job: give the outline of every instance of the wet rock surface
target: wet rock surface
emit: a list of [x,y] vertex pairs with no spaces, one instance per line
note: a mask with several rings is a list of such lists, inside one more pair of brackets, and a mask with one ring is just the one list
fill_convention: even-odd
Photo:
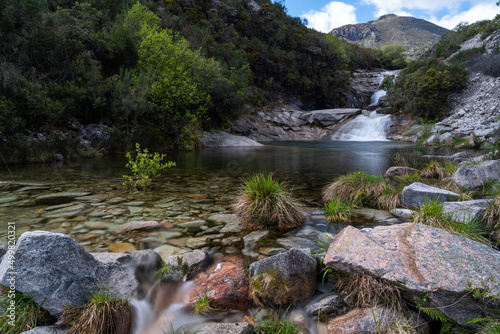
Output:
[[367,274],[387,280],[392,283],[403,286],[402,295],[409,300],[426,295],[427,299],[423,306],[437,308],[452,320],[462,324],[471,319],[482,316],[486,301],[474,300],[469,293],[469,288],[483,286],[495,294],[500,292],[500,287],[494,283],[500,281],[500,253],[482,244],[449,233],[442,230],[418,224],[407,223],[388,227],[380,226],[363,232],[353,227],[348,227],[334,237],[324,261],[327,266],[348,274]]

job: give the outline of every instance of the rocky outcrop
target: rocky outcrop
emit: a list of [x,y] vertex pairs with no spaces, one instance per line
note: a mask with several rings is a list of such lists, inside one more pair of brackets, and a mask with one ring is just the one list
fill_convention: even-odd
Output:
[[390,333],[389,328],[395,328],[396,323],[407,325],[415,330],[415,334],[427,334],[429,331],[429,326],[423,318],[414,312],[407,311],[405,312],[399,312],[390,308],[382,306],[378,306],[371,308],[356,309],[344,315],[332,319],[327,322],[326,327],[328,334],[355,334],[362,333],[367,334]]
[[15,278],[15,287],[17,291],[31,295],[35,301],[54,316],[60,315],[66,306],[86,304],[90,293],[100,286],[110,286],[111,291],[125,297],[133,296],[138,285],[131,268],[133,259],[130,255],[116,254],[105,254],[105,263],[83,250],[82,246],[66,235],[41,231],[23,233],[18,239],[15,250],[15,262],[13,266],[5,256],[0,264],[0,285],[9,286],[11,279]]
[[426,202],[438,201],[439,202],[456,201],[461,196],[458,194],[450,191],[435,187],[418,182],[412,184],[403,188],[402,195],[402,205],[409,207],[417,207],[422,204]]
[[285,252],[250,264],[249,273],[253,288],[252,293],[257,302],[264,305],[272,305],[280,307],[285,307],[289,305],[293,305],[300,301],[314,296],[316,288],[316,270],[317,264],[315,259],[311,256],[295,248],[293,248]]
[[463,324],[472,319],[483,317],[484,309],[491,299],[475,300],[470,293],[471,288],[487,289],[494,295],[500,292],[500,286],[494,283],[500,281],[500,253],[484,245],[429,226],[405,223],[391,226],[381,226],[361,231],[351,226],[344,229],[334,237],[324,261],[325,265],[346,274],[365,274],[377,277],[402,287],[403,297],[413,303],[415,298],[425,307],[438,309],[454,321]]
[[208,148],[225,147],[250,147],[261,146],[263,145],[253,140],[243,136],[239,136],[233,135],[223,131],[215,130],[213,131],[203,132],[201,142],[204,146]]
[[361,113],[361,109],[334,109],[307,111],[290,110],[284,109],[285,110],[265,111],[258,112],[257,114],[244,116],[232,123],[233,126],[232,131],[237,134],[246,136],[254,140],[261,141],[305,140],[315,140],[330,139],[335,130],[344,122],[355,117]]
[[330,295],[321,297],[321,299],[311,303],[305,308],[305,312],[310,316],[317,319],[321,315],[331,317],[338,316],[347,313],[350,309],[343,299],[339,294],[334,293]]
[[458,169],[454,174],[452,178],[459,186],[469,190],[477,189],[483,186],[486,181],[500,181],[500,160],[490,160],[484,161],[476,165],[463,166]]

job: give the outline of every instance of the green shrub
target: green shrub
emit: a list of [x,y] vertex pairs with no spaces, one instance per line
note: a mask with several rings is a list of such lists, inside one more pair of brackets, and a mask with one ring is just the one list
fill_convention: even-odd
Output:
[[198,295],[195,300],[194,309],[194,313],[197,314],[201,314],[210,312],[213,309],[210,305],[210,298],[208,295],[204,294],[202,295]]
[[325,214],[328,220],[333,223],[348,222],[350,221],[351,212],[353,207],[349,204],[341,201],[335,198],[325,204]]
[[262,321],[258,321],[257,325],[255,327],[255,333],[260,334],[300,334],[304,331],[300,329],[292,322],[286,320],[286,313],[280,318],[277,313],[273,313],[270,317]]
[[378,175],[371,175],[362,171],[349,173],[339,177],[331,184],[323,190],[323,202],[328,202],[337,199],[351,205],[376,207],[390,210],[396,208],[399,203],[399,195],[395,188],[389,184],[387,180],[382,176]]
[[81,306],[70,307],[65,310],[61,317],[63,325],[71,326],[68,332],[69,334],[92,333],[108,334],[129,333],[131,329],[132,319],[132,308],[129,301],[121,298],[109,291],[109,289],[99,290],[97,289],[91,293],[90,300],[88,304]]
[[[0,286],[0,332],[6,334],[16,334],[31,330],[38,326],[47,324],[52,319],[49,313],[36,304],[32,297],[18,292],[11,293],[10,290]],[[12,305],[11,302],[14,302],[15,308],[15,318],[8,317],[11,314],[8,308]]]
[[294,199],[289,191],[287,191],[284,183],[279,181],[271,174],[265,174],[261,173],[255,175],[244,181],[244,186],[233,207],[233,209],[243,225],[251,229],[259,229],[284,230],[298,227],[305,223],[306,219],[304,215],[300,210],[299,204]]
[[128,184],[135,187],[144,188],[151,186],[152,177],[159,176],[161,170],[175,166],[175,162],[170,161],[164,164],[160,163],[165,156],[164,154],[160,155],[159,153],[149,153],[148,148],[141,151],[140,146],[137,142],[136,145],[136,155],[134,159],[129,151],[125,154],[128,159],[128,163],[126,165],[132,172],[134,176],[123,175],[127,180],[124,185]]

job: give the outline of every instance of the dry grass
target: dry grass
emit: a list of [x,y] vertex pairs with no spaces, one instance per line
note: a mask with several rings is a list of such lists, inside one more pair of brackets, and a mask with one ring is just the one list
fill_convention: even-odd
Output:
[[491,203],[490,204],[485,213],[485,218],[487,225],[488,230],[494,232],[498,240],[500,241],[500,194],[497,194],[494,198],[493,202]]
[[346,276],[338,274],[336,284],[337,288],[348,295],[345,299],[349,306],[353,308],[359,308],[372,307],[382,303],[395,306],[400,308],[403,303],[401,297],[399,289],[395,286],[389,284],[382,279],[367,275],[354,274]]
[[96,333],[103,334],[120,334],[129,333],[131,329],[132,313],[132,309],[128,300],[122,299],[107,291],[97,291],[93,292],[89,303],[82,306],[71,307],[64,311],[61,317],[62,324],[72,326],[67,333],[72,334]]
[[386,179],[379,175],[371,175],[365,172],[359,171],[358,172],[350,173],[339,177],[331,184],[324,189],[322,195],[323,202],[327,203],[335,199],[337,199],[343,202],[358,206],[364,206],[377,207],[381,209],[392,210],[399,204],[400,198],[399,194],[394,187],[390,185]]
[[299,227],[305,223],[306,219],[304,215],[300,210],[300,206],[286,189],[284,183],[276,180],[272,174],[257,174],[245,181],[245,185],[233,206],[233,210],[240,220],[243,225],[250,229],[259,229],[284,230]]
[[441,164],[433,160],[432,160],[424,166],[420,172],[420,176],[424,178],[429,178],[440,179],[444,178],[447,174],[445,170]]

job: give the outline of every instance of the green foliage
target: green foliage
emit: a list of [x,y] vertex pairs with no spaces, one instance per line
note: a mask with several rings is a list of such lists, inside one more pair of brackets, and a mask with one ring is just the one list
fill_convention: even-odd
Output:
[[257,325],[255,327],[255,332],[258,334],[299,334],[304,332],[296,326],[293,322],[286,320],[286,312],[281,318],[277,313],[273,313],[270,317],[262,321],[258,321]]
[[135,158],[132,158],[132,154],[129,152],[125,153],[128,160],[126,167],[130,169],[134,176],[124,175],[123,177],[127,179],[124,185],[128,184],[134,187],[145,188],[151,186],[152,177],[159,176],[161,170],[175,166],[175,162],[170,161],[163,164],[161,162],[165,156],[164,154],[154,153],[149,153],[148,149],[141,150],[140,145],[136,142],[136,151]]
[[407,64],[406,59],[404,53],[404,48],[402,45],[395,43],[385,45],[382,51],[382,58],[384,63],[387,64],[386,67],[392,69],[399,69],[404,68]]
[[241,221],[243,225],[251,229],[258,229],[285,230],[301,226],[306,220],[298,204],[286,188],[284,183],[277,180],[272,173],[266,174],[263,173],[252,176],[244,181],[244,186],[233,207],[234,211]]
[[158,279],[166,278],[170,276],[174,273],[174,269],[172,267],[165,263],[162,263],[161,267],[157,270],[154,273],[155,278]]
[[442,203],[435,201],[431,202],[427,201],[422,205],[420,205],[413,217],[413,222],[422,224],[442,229],[446,231],[484,244],[490,247],[492,246],[490,241],[483,236],[485,233],[481,226],[480,222],[471,218],[464,221],[460,221],[454,218],[452,214],[445,214]]
[[195,300],[194,307],[194,313],[197,314],[202,314],[210,312],[213,309],[210,305],[210,297],[206,294],[201,294],[203,295],[198,295]]
[[328,220],[333,223],[348,222],[350,221],[350,217],[353,206],[348,203],[343,202],[336,198],[334,198],[325,204],[325,214]]
[[[31,330],[37,326],[46,324],[49,319],[50,321],[50,314],[37,305],[31,296],[16,292],[12,292],[4,287],[0,287],[2,293],[0,297],[0,332],[7,334],[16,334]],[[14,305],[15,309],[13,313],[9,309]]]

